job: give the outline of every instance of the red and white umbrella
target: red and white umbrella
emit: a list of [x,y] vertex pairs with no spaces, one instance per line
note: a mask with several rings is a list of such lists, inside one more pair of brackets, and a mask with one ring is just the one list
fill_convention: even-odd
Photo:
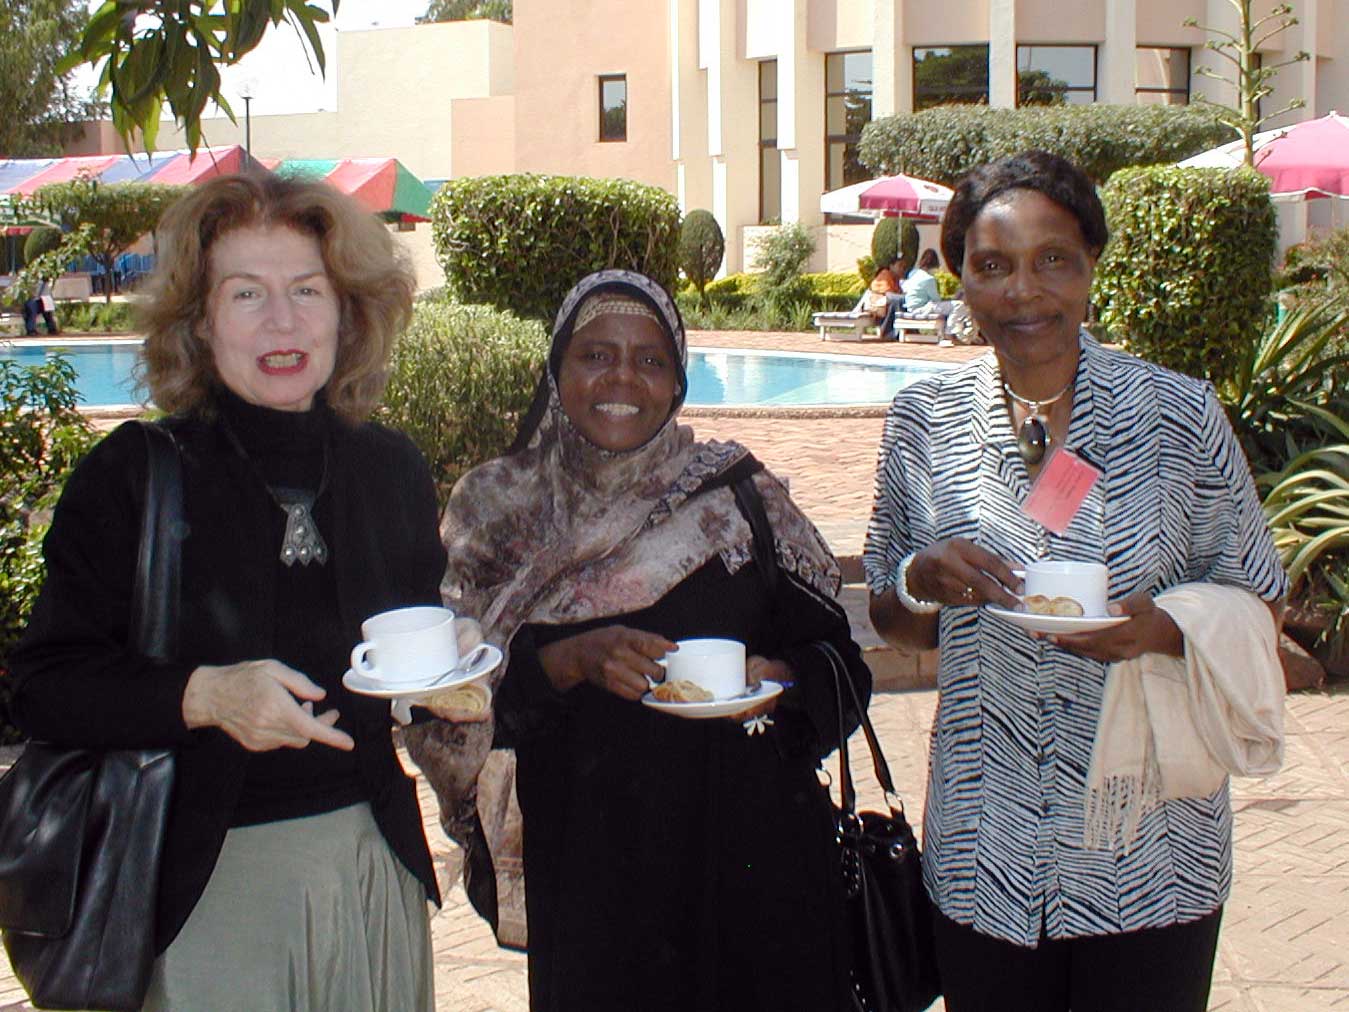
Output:
[[[1271,195],[1277,201],[1293,201],[1330,197],[1349,198],[1349,119],[1331,111],[1327,116],[1283,128],[1261,132],[1254,137],[1255,167],[1271,180]],[[1243,162],[1243,146],[1239,140],[1200,154],[1179,163],[1183,167],[1237,167]]]
[[940,219],[952,196],[952,190],[946,186],[903,174],[854,184],[823,194],[819,205],[824,213],[878,217],[896,216],[934,222]]

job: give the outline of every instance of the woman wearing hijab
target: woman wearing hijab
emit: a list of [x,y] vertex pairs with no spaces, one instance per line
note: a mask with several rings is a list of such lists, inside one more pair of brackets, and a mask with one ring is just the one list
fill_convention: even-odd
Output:
[[[684,332],[667,292],[644,276],[610,269],[585,278],[568,295],[559,311],[540,392],[510,454],[474,469],[455,486],[442,527],[450,559],[443,591],[450,605],[482,617],[484,636],[509,651],[495,702],[497,743],[516,752],[515,786],[523,819],[524,892],[528,912],[531,1007],[536,1010],[843,1009],[849,1007],[831,807],[815,769],[839,738],[833,673],[816,640],[834,644],[863,700],[871,680],[838,603],[839,571],[826,545],[777,481],[738,443],[698,442],[675,420],[686,391]],[[472,792],[489,741],[472,726],[433,722],[411,731],[410,748],[438,788],[448,829],[459,836],[481,812],[496,863],[503,926],[514,894],[511,827],[503,797],[511,784],[495,762]],[[746,643],[748,679],[789,686],[774,702],[724,719],[692,720],[647,708],[640,700],[663,670],[656,662],[686,637],[725,637]],[[778,580],[771,594],[731,485],[749,477],[771,524]]]

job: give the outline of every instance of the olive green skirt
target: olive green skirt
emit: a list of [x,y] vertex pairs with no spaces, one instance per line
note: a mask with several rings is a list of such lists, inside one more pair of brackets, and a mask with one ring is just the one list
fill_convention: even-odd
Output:
[[144,1009],[155,1012],[433,1012],[434,1000],[428,905],[422,884],[395,858],[375,823],[368,805],[361,804],[317,816],[231,829],[209,883],[180,934],[158,959]]

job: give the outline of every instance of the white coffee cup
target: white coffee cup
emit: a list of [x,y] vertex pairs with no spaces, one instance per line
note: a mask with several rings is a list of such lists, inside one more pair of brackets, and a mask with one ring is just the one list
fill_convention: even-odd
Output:
[[1108,569],[1104,564],[1096,563],[1061,561],[1039,561],[1026,564],[1024,574],[1024,596],[1029,597],[1038,595],[1051,599],[1065,597],[1074,600],[1081,606],[1083,617],[1098,617],[1107,614],[1108,594]]
[[[461,665],[454,624],[454,614],[449,608],[430,606],[414,606],[383,612],[365,620],[361,627],[364,640],[351,651],[351,668],[366,678],[390,685],[413,685],[434,680]],[[470,667],[487,647],[480,643],[461,662]]]
[[736,640],[716,638],[694,638],[677,641],[678,651],[668,654],[658,662],[666,668],[666,681],[686,681],[696,684],[720,700],[742,696],[746,690],[746,652],[744,644]]

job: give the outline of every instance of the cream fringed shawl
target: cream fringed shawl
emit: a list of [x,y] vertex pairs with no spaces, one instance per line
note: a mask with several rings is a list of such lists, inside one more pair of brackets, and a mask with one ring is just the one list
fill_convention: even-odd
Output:
[[1284,680],[1277,652],[1278,634],[1268,605],[1249,591],[1213,584],[1191,582],[1162,593],[1155,602],[1171,616],[1184,635],[1185,659],[1150,654],[1110,667],[1087,783],[1085,845],[1096,850],[1119,843],[1128,850],[1143,815],[1166,799],[1208,796],[1221,787],[1227,775],[1264,776],[1277,771],[1283,761]]

